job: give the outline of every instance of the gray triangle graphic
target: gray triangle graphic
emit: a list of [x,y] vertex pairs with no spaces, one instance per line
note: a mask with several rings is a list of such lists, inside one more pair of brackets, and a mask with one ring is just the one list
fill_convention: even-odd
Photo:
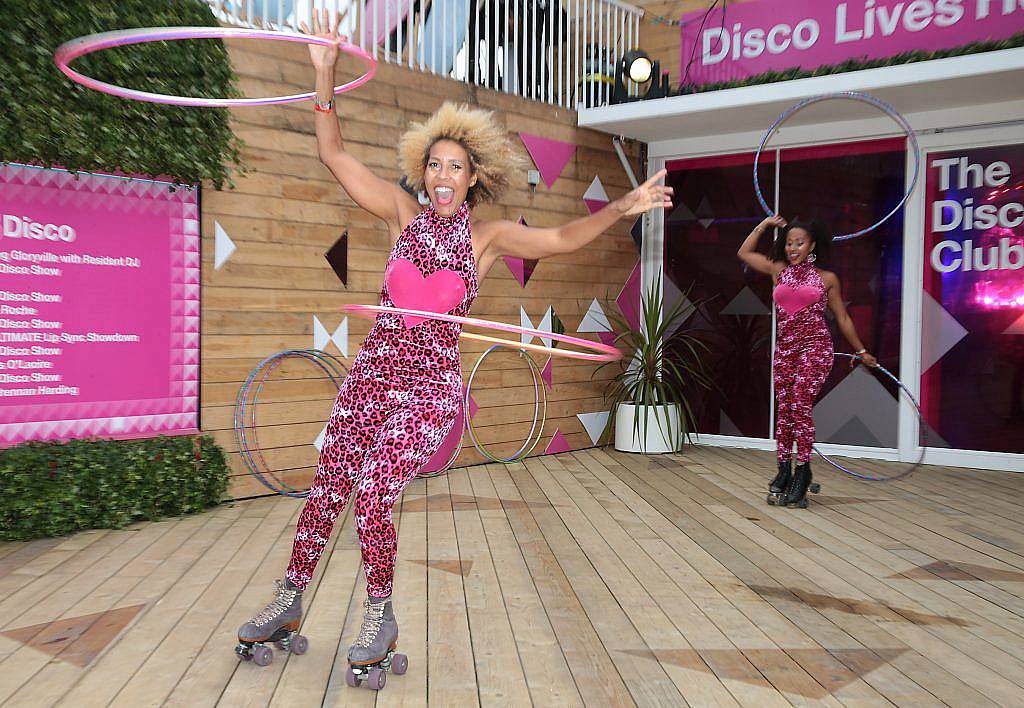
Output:
[[830,436],[826,442],[837,444],[852,445],[864,445],[880,447],[883,446],[871,432],[859,417],[855,416],[838,430]]
[[723,409],[720,412],[720,417],[719,434],[723,435],[742,436],[742,432],[728,416]]
[[929,294],[925,292],[922,299],[922,361],[921,370],[922,374],[938,361],[966,336],[967,330]]
[[818,440],[833,442],[836,435],[850,422],[857,417],[870,433],[866,440],[854,441],[849,444],[879,445],[892,448],[897,447],[898,402],[874,376],[862,367],[857,367],[815,405],[813,412]]
[[771,311],[748,286],[742,289],[726,306],[721,312],[721,314],[734,315],[770,315]]
[[667,223],[677,223],[696,220],[696,216],[684,202],[680,202],[679,206],[670,214],[667,220]]

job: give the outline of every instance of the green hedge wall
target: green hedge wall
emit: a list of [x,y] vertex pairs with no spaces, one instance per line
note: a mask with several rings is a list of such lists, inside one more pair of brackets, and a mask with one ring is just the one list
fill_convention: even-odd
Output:
[[[229,182],[232,169],[239,164],[239,143],[231,130],[227,110],[167,106],[118,98],[87,89],[67,79],[56,67],[52,57],[57,46],[70,39],[97,32],[156,26],[214,26],[218,25],[207,3],[201,0],[6,0],[0,3],[0,26],[5,30],[0,52],[0,160],[64,167],[73,171],[110,171],[168,177],[189,184],[209,179],[218,188]],[[225,47],[220,40],[186,40],[113,48],[74,61],[76,70],[109,83],[160,93],[197,95],[211,97],[235,95],[234,76]]]
[[0,450],[0,540],[23,540],[62,535],[85,529],[116,529],[138,520],[151,520],[201,511],[220,502],[227,488],[227,465],[223,451],[207,436],[175,436],[132,441],[96,440],[74,440],[67,442],[35,442]]

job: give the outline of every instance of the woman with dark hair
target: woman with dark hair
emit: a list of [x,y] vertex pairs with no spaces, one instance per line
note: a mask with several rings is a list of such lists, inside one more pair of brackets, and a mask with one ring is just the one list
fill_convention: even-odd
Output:
[[[772,277],[778,327],[773,369],[777,409],[776,429],[778,472],[770,484],[769,503],[790,506],[807,507],[806,494],[812,483],[810,460],[815,433],[812,411],[813,404],[832,366],[834,353],[832,339],[824,319],[825,307],[831,309],[840,331],[864,363],[874,368],[878,362],[863,345],[842,300],[840,283],[835,274],[820,267],[827,258],[832,237],[818,221],[787,223],[781,216],[772,216],[761,222],[747,237],[736,254],[750,268]],[[769,228],[782,229],[766,257],[755,250],[761,237]],[[794,472],[791,463],[794,441],[797,448],[797,464]]]

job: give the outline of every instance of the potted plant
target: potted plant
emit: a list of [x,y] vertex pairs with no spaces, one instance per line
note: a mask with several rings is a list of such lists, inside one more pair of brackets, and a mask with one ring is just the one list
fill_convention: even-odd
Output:
[[615,317],[618,334],[616,344],[626,354],[622,360],[601,366],[617,365],[622,369],[610,380],[605,394],[612,404],[608,427],[614,430],[614,446],[619,451],[649,453],[677,452],[696,426],[693,399],[699,389],[710,389],[711,382],[701,358],[707,347],[683,323],[701,303],[690,303],[688,293],[666,311],[664,305],[660,278],[651,288],[641,294],[639,327],[635,328],[620,317]]

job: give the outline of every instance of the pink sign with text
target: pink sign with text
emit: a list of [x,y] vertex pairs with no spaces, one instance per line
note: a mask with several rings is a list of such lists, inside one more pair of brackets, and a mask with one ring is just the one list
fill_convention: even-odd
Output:
[[680,83],[697,85],[745,78],[762,73],[798,67],[807,70],[851,60],[881,59],[910,51],[934,51],[979,41],[1005,39],[1024,30],[1024,0],[860,0],[839,2],[835,0],[755,0],[750,2],[728,3],[707,13],[706,9],[682,16]]
[[195,430],[198,424],[200,243],[197,191],[165,182],[92,174],[73,175],[65,171],[9,164],[0,166],[0,422],[0,447],[27,441],[89,437],[136,437]]

